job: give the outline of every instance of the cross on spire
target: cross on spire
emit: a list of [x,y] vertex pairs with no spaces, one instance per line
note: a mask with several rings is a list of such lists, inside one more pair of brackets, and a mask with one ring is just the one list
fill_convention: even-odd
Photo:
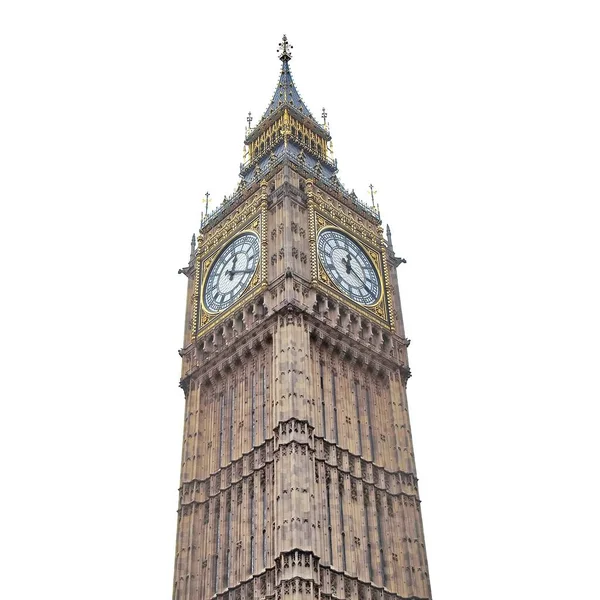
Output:
[[248,123],[248,129],[252,128],[251,127],[251,125],[253,118],[251,112],[249,112],[247,117],[246,119]]
[[207,191],[205,195],[205,210],[207,217],[208,215],[208,205],[210,201],[210,195],[208,191]]
[[287,37],[284,33],[281,44],[280,42],[278,51],[280,60],[283,62],[288,62],[292,59],[291,51],[294,47],[288,43]]
[[373,209],[375,206],[374,194],[376,193],[376,189],[375,191],[374,188],[373,184],[369,184],[370,193],[372,202]]
[[328,124],[327,123],[326,118],[327,120],[327,116],[328,116],[325,108],[323,106],[322,113],[321,117],[322,115],[324,125]]

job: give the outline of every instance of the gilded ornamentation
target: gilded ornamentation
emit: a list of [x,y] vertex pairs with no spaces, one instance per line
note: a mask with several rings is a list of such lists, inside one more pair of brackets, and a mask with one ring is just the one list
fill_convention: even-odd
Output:
[[262,201],[262,187],[260,192],[255,194],[240,206],[238,210],[229,215],[215,226],[212,230],[205,234],[204,239],[199,247],[199,259],[211,253],[216,246],[222,246],[223,242],[231,237],[232,233],[248,222],[252,217],[256,217],[256,214]]
[[251,231],[259,235],[261,246],[260,264],[249,285],[247,290],[240,299],[241,302],[246,302],[254,298],[266,287],[267,275],[267,217],[266,213],[267,195],[266,188],[268,183],[263,180],[259,192],[205,235],[203,242],[196,259],[196,271],[193,302],[194,307],[193,320],[193,330],[196,337],[206,327],[212,327],[229,317],[233,311],[237,310],[239,301],[227,310],[216,314],[207,312],[203,305],[202,298],[202,286],[210,267],[224,246],[228,244],[231,239],[244,231]]
[[351,302],[348,298],[339,292],[321,266],[317,257],[316,242],[319,232],[327,227],[338,228],[356,239],[365,250],[373,262],[383,287],[381,295],[377,303],[372,306],[359,306],[352,302],[354,310],[363,315],[383,323],[390,329],[394,330],[394,322],[390,310],[392,303],[391,285],[387,263],[384,259],[385,253],[385,245],[379,228],[370,222],[354,214],[340,203],[325,197],[319,192],[315,193],[314,181],[309,179],[306,183],[306,192],[309,211],[309,236],[311,256],[311,276],[313,284],[318,284],[326,286],[326,293],[342,302]]
[[315,199],[316,207],[326,218],[329,218],[355,236],[373,245],[379,247],[380,237],[378,227],[366,219],[357,215],[352,209],[346,206],[338,200],[334,199],[319,191],[316,195]]

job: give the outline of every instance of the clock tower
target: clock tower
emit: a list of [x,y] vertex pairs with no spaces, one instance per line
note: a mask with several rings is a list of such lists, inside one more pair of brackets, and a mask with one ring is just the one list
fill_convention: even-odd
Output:
[[389,229],[384,237],[378,210],[349,193],[338,179],[325,110],[321,122],[314,117],[298,93],[290,72],[291,47],[284,35],[279,51],[281,71],[275,94],[259,122],[246,130],[246,150],[237,190],[212,212],[203,217],[197,241],[193,238],[190,262],[182,271],[188,278],[186,318],[181,385],[186,395],[173,598],[179,600],[345,599],[358,600],[426,599],[431,595],[406,394],[409,371],[396,271],[402,260],[394,255]]

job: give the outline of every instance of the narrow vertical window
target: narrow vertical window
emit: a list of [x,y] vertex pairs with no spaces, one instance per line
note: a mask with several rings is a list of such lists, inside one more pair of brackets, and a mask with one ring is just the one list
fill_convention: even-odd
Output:
[[339,514],[341,529],[342,555],[342,570],[346,572],[346,552],[345,533],[344,512],[343,487],[343,483],[340,483],[339,488]]
[[224,574],[224,581],[223,583],[224,587],[229,587],[229,575],[231,568],[230,554],[231,536],[231,496],[229,493],[227,497],[226,512],[226,540],[225,544],[226,556],[226,570]]
[[224,426],[224,394],[222,391],[220,394],[220,419],[219,438],[218,461],[218,467],[221,468],[222,458],[223,432]]
[[218,593],[219,569],[219,560],[221,552],[221,535],[220,526],[221,522],[220,507],[220,502],[218,497],[215,504],[216,528],[216,553],[215,557],[214,580],[214,593]]
[[333,418],[334,432],[334,440],[337,444],[338,438],[337,413],[337,403],[336,380],[336,374],[333,370],[331,379],[332,389]]
[[360,415],[359,398],[359,385],[357,380],[355,380],[354,385],[354,391],[356,411],[357,422],[358,434],[358,451],[360,456],[362,456],[362,436]]
[[267,438],[266,411],[267,398],[266,387],[266,380],[265,365],[262,368],[262,419],[263,435],[263,439],[266,440]]
[[329,481],[326,484],[327,516],[328,522],[329,544],[329,562],[331,566],[333,563],[332,538],[331,512],[330,487]]
[[254,492],[254,480],[252,476],[249,481],[249,496],[250,518],[250,531],[251,535],[250,544],[250,574],[252,575],[255,570],[254,545],[255,535]]
[[369,578],[370,581],[373,581],[373,574],[372,559],[371,544],[367,543],[368,564]]
[[262,487],[262,496],[263,518],[263,525],[262,548],[262,552],[263,568],[267,568],[267,546],[266,541],[267,519],[267,509],[266,488],[266,484],[263,480]]
[[363,486],[363,498],[365,521],[365,535],[367,543],[367,553],[369,576],[369,580],[373,582],[373,573],[372,552],[370,534],[369,519],[370,513],[369,492],[370,491]]
[[382,582],[383,586],[387,586],[387,581],[385,569],[384,542],[383,534],[382,521],[383,511],[380,498],[377,495],[376,500],[376,511],[377,521],[378,537],[378,541],[380,548],[380,560],[382,576]]
[[325,404],[324,387],[324,373],[323,364],[324,363],[320,362],[320,385],[321,405],[322,419],[323,435],[324,439],[327,439],[326,410]]
[[234,385],[230,387],[230,439],[229,460],[231,461],[233,460],[234,438],[234,421],[235,399],[235,381]]
[[375,459],[375,442],[373,434],[372,421],[370,392],[367,386],[365,393],[368,426],[370,446],[371,459],[374,463]]
[[255,388],[255,374],[256,373],[252,372],[251,377],[251,437],[252,447],[256,446],[255,445],[255,411],[256,407]]

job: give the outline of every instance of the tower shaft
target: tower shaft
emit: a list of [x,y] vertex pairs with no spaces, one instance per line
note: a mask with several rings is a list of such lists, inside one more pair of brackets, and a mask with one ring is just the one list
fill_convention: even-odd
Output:
[[[202,224],[196,253],[183,271],[189,278],[181,385],[186,396],[174,585],[175,600],[227,599],[232,600],[342,598],[348,600],[384,600],[431,597],[406,393],[409,371],[395,268],[398,263],[390,243],[384,241],[379,215],[343,189],[335,177],[336,167],[324,157],[328,133],[310,121],[310,113],[305,126],[319,142],[312,148],[290,130],[268,140],[263,148],[261,128],[249,132],[250,162],[243,167],[241,188]],[[269,133],[292,100],[295,119],[306,109],[294,87],[289,70],[290,50],[286,39],[282,73],[286,101],[279,105],[277,95],[258,126]],[[360,260],[378,282],[377,302],[353,300],[336,281],[331,268],[340,268],[341,278],[361,277]],[[347,246],[348,254],[325,262],[318,248],[325,232],[334,232]],[[216,290],[211,306],[223,307],[209,310],[205,301],[207,290]],[[260,257],[247,256],[250,247],[260,248]],[[243,246],[241,240],[256,238],[258,244]]]

